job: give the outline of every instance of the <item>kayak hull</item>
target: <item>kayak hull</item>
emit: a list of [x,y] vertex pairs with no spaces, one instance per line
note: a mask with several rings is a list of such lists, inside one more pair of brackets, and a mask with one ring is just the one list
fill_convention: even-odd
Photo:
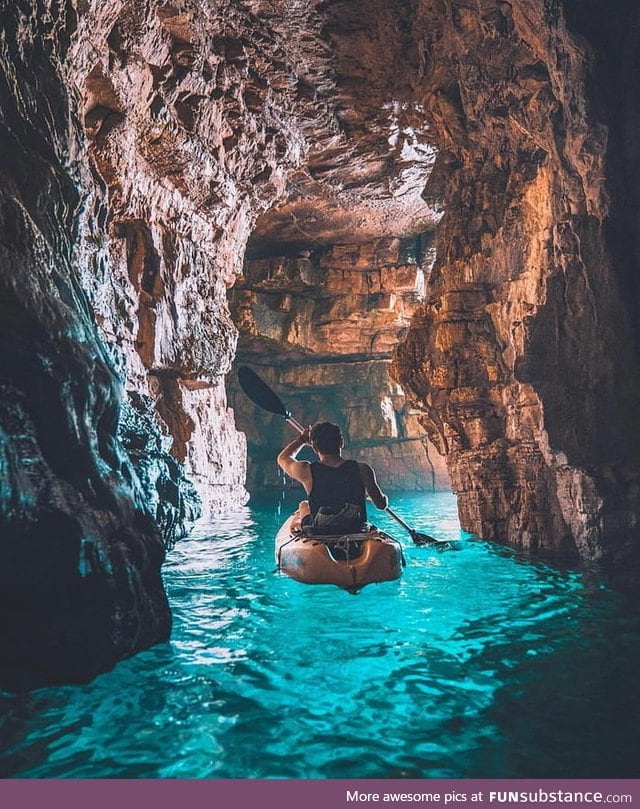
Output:
[[333,584],[354,593],[368,584],[395,580],[401,576],[404,562],[401,544],[385,533],[376,529],[366,532],[325,536],[307,536],[299,533],[299,520],[294,513],[283,525],[276,536],[276,562],[280,571],[294,580],[308,584]]

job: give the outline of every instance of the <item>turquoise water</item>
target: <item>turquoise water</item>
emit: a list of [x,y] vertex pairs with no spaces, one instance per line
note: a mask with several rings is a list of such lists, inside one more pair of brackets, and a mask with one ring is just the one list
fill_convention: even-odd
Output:
[[394,498],[393,507],[419,530],[459,542],[450,550],[414,547],[408,535],[385,515],[377,522],[405,544],[407,567],[400,581],[367,586],[355,597],[333,586],[305,586],[274,571],[273,536],[289,507],[266,502],[202,526],[170,552],[164,573],[175,622],[171,641],[140,654],[86,686],[43,689],[28,695],[0,695],[0,776],[31,778],[374,778],[639,777],[640,721],[638,690],[640,622],[624,599],[574,573],[531,562],[460,533],[452,494]]

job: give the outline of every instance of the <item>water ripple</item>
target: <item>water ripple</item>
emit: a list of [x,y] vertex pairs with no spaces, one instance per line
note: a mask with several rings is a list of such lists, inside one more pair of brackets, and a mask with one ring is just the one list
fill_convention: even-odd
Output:
[[274,571],[273,540],[280,519],[274,506],[252,507],[198,528],[171,553],[163,572],[174,616],[172,640],[124,662],[86,687],[44,689],[29,695],[0,695],[0,777],[131,778],[288,778],[635,777],[639,745],[638,696],[633,685],[639,663],[640,629],[637,617],[612,593],[585,585],[580,574],[530,562],[510,551],[489,545],[459,531],[453,496],[408,497],[393,505],[418,529],[454,541],[456,550],[415,547],[384,514],[378,523],[404,543],[407,567],[401,580],[365,587],[356,598],[335,587],[299,585]]

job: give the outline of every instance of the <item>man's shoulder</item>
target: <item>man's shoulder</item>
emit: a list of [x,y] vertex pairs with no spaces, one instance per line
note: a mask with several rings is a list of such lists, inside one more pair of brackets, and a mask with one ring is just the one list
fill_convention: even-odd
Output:
[[356,462],[361,472],[365,474],[369,475],[373,474],[373,470],[371,466],[368,464],[364,462],[360,461]]
[[287,458],[280,463],[281,467],[287,470],[298,470],[298,472],[306,473],[311,467],[310,462],[305,460],[300,460],[292,458]]
[[349,465],[353,467],[355,465],[361,470],[365,469],[366,470],[371,470],[371,467],[366,463],[360,461],[356,461],[355,459],[346,458],[342,457],[344,462],[341,466]]

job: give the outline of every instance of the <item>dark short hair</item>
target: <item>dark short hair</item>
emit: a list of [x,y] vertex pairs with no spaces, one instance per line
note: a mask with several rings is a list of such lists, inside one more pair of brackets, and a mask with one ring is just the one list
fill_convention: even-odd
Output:
[[313,425],[310,435],[312,443],[316,449],[324,453],[336,453],[340,450],[342,438],[342,434],[339,426],[327,421],[321,421]]

